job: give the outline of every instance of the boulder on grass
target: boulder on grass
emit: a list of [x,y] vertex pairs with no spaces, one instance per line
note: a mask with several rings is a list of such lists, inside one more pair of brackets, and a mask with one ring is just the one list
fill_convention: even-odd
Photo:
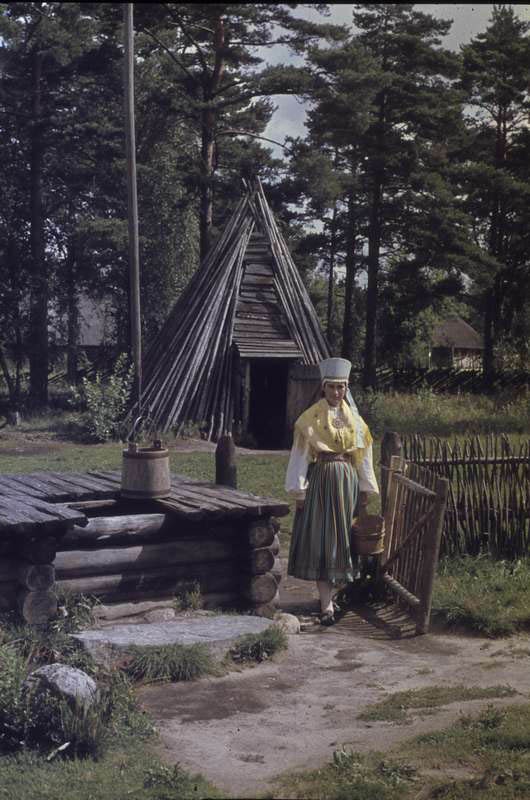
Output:
[[47,692],[58,698],[66,701],[70,706],[78,708],[89,708],[95,701],[98,695],[96,683],[94,679],[81,670],[64,664],[57,663],[43,666],[33,671],[24,682],[25,689],[37,696],[41,693]]

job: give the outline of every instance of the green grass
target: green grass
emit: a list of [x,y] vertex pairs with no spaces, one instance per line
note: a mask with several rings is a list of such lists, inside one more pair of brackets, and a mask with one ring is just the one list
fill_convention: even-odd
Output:
[[101,697],[89,710],[73,709],[51,697],[40,698],[37,704],[23,692],[23,683],[29,671],[41,662],[73,661],[71,651],[64,652],[63,632],[51,631],[38,633],[26,627],[3,626],[0,644],[0,800],[55,800],[61,796],[70,800],[122,800],[133,797],[139,800],[169,800],[220,796],[201,776],[189,775],[177,765],[168,767],[159,762],[153,752],[155,730],[151,719],[138,708],[129,679],[119,670],[108,672],[93,666]]
[[282,776],[277,780],[278,792],[267,796],[287,798],[298,798],[302,800],[403,800],[409,796],[405,785],[415,776],[409,765],[397,760],[384,759],[380,753],[362,754],[342,747],[334,753],[332,762],[320,769]]
[[433,619],[452,626],[462,626],[468,630],[492,637],[507,636],[517,631],[530,628],[530,558],[512,562],[494,560],[488,557],[442,559],[439,565],[433,599]]
[[276,653],[288,648],[288,638],[286,633],[282,629],[277,626],[272,625],[261,633],[250,634],[246,634],[240,637],[229,651],[229,656],[231,660],[239,663],[246,662],[261,662],[271,657]]
[[60,759],[47,762],[45,758],[29,751],[0,758],[0,800],[56,800],[61,797],[70,800],[126,800],[190,800],[194,798],[213,798],[224,796],[199,775],[190,775],[178,767],[167,767],[158,762],[149,747],[140,741],[131,741],[127,747],[117,746],[98,762],[77,759],[66,761]]
[[463,715],[449,727],[407,740],[384,753],[376,752],[357,753],[343,746],[334,753],[333,760],[320,769],[281,776],[276,783],[278,790],[271,795],[298,800],[395,800],[521,800],[530,796],[530,703],[505,708],[489,705],[473,716]]
[[414,433],[444,437],[467,434],[506,433],[524,435],[530,433],[530,396],[523,391],[505,391],[493,396],[469,394],[452,395],[434,393],[430,389],[416,393],[359,393],[355,395],[361,413],[368,422],[373,433],[379,436],[386,430],[396,431],[402,434]]
[[131,661],[126,665],[125,670],[132,680],[150,683],[160,681],[190,681],[215,672],[216,666],[206,645],[202,644],[184,645],[173,644],[144,648],[130,648]]
[[389,695],[383,700],[368,707],[357,717],[364,721],[384,721],[401,723],[408,721],[407,711],[412,710],[428,711],[454,702],[511,696],[517,692],[509,686],[477,687],[458,686],[434,686],[397,692]]

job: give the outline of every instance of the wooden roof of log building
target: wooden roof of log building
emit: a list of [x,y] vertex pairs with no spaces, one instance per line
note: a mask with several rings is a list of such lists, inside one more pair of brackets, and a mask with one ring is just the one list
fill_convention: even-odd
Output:
[[433,347],[442,348],[450,348],[472,350],[483,350],[484,346],[480,334],[466,322],[462,318],[455,316],[438,322],[434,328],[431,339],[431,343]]
[[233,369],[235,358],[294,359],[306,364],[315,364],[331,355],[315,311],[266,200],[262,187],[258,184],[242,198],[216,245],[207,256],[178,300],[143,361],[143,382],[142,409],[147,410],[158,431],[178,430],[183,424],[191,422],[206,426],[209,439],[231,432],[234,404]]

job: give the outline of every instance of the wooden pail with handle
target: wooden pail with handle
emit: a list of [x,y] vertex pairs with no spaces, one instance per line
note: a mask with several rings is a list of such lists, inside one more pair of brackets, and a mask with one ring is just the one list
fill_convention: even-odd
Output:
[[163,445],[161,440],[155,437],[152,446],[140,447],[135,440],[140,430],[147,424],[152,422],[150,417],[141,416],[136,419],[129,437],[128,448],[123,450],[122,459],[122,467],[121,496],[125,498],[143,500],[167,498],[171,491],[171,482],[169,464],[169,452]]
[[384,517],[375,514],[369,515],[367,514],[357,519],[356,524],[352,527],[351,536],[351,550],[353,554],[362,555],[376,555],[382,552],[384,547]]
[[121,496],[130,499],[155,499],[167,497],[170,493],[171,487],[169,464],[169,453],[160,440],[154,440],[152,447],[139,447],[134,443],[129,443],[128,448],[123,450],[122,469]]

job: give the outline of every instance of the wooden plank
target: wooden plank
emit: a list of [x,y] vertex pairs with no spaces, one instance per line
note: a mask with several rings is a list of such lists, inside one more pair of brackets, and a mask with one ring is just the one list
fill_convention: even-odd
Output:
[[65,493],[64,489],[57,486],[56,482],[52,483],[41,476],[47,474],[43,472],[41,473],[28,473],[24,475],[18,474],[13,476],[21,487],[21,491],[29,493],[28,490],[35,489],[34,494],[40,493],[47,502],[53,502],[57,499],[61,500],[65,498]]
[[4,519],[10,520],[10,524],[17,525],[22,522],[23,523],[56,522],[56,518],[49,515],[38,512],[24,503],[28,496],[14,495],[0,497],[0,513]]
[[[24,494],[16,495],[12,494],[10,498],[4,497],[0,497],[0,506],[8,506],[9,499],[14,499],[18,508],[25,514],[29,514],[38,522],[46,521],[47,517],[72,524],[85,525],[88,521],[84,513],[64,507],[58,504],[51,503],[40,498],[30,497]],[[37,518],[41,515],[42,519]]]
[[258,331],[274,331],[272,332],[284,331],[288,333],[287,325],[282,320],[260,319],[253,317],[248,317],[242,318],[238,317],[235,321],[234,329],[244,331],[242,332],[255,330]]
[[382,579],[385,584],[410,606],[417,609],[420,605],[420,600],[414,595],[404,588],[399,582],[386,573],[382,575]]
[[4,518],[12,518],[15,523],[22,522],[32,522],[41,527],[56,528],[58,523],[72,524],[76,523],[81,525],[86,524],[87,520],[85,515],[79,512],[68,509],[59,508],[42,500],[21,495],[13,495],[9,497],[0,497],[0,512]]
[[244,298],[240,296],[237,301],[237,305],[236,316],[239,316],[240,313],[245,314],[255,314],[260,315],[264,314],[268,315],[275,314],[283,318],[283,313],[275,303],[265,301],[255,302]]
[[175,499],[168,498],[166,499],[158,499],[152,501],[155,507],[170,511],[180,518],[187,519],[194,521],[201,521],[207,519],[209,515],[205,510],[203,510],[184,505]]
[[61,473],[51,472],[50,476],[54,478],[65,478],[71,483],[89,491],[99,494],[103,500],[111,496],[114,490],[112,485],[100,479],[76,472]]
[[48,482],[53,489],[54,485],[58,491],[62,490],[65,494],[64,500],[73,499],[71,500],[87,498],[88,499],[93,492],[86,488],[80,486],[68,478],[68,473],[57,473],[55,476],[49,473],[43,472],[36,472],[33,474],[47,484]]
[[70,499],[71,495],[70,491],[66,489],[64,485],[60,485],[55,481],[46,478],[44,473],[30,473],[32,480],[39,481],[39,488],[42,487],[42,492],[46,491],[45,501],[49,502],[64,501]]
[[119,490],[121,487],[121,472],[117,471],[88,470],[89,475],[101,478],[108,481],[110,484],[115,486],[115,488]]
[[279,358],[291,359],[303,356],[301,350],[279,351],[251,349],[242,346],[238,347],[239,354],[243,358],[266,358],[270,359]]
[[245,264],[245,270],[244,274],[243,281],[247,275],[258,276],[270,276],[272,279],[273,275],[272,266],[264,261],[258,263],[257,259],[252,259]]
[[414,481],[411,480],[399,473],[395,473],[393,477],[396,481],[415,493],[434,498],[436,497],[436,493]]
[[180,475],[173,474],[173,478],[187,486],[192,485],[201,491],[210,491],[221,497],[241,504],[254,511],[259,510],[260,514],[271,516],[282,516],[289,513],[289,504],[280,502],[274,498],[264,497],[226,487],[222,487],[216,484],[202,482]]
[[[182,475],[173,473],[171,477],[172,493],[176,491],[175,502],[183,506],[179,511],[186,512],[188,508],[198,509],[197,503],[186,504],[183,493],[179,498],[178,493],[179,487],[195,495],[214,498],[220,501],[232,501],[236,510],[239,505],[260,515],[268,515],[283,516],[289,513],[289,504],[280,502],[273,498],[262,497],[206,482],[202,482]],[[97,473],[119,482],[118,477],[120,473],[115,471]],[[163,504],[165,500],[154,500],[155,504]]]
[[276,340],[290,340],[290,335],[287,326],[283,324],[271,324],[267,322],[257,322],[250,320],[251,321],[238,322],[234,327],[234,335],[241,339],[246,338],[257,338],[261,339],[268,338],[272,338]]
[[10,494],[12,493],[23,494],[36,497],[44,497],[44,493],[36,487],[31,485],[30,481],[23,482],[19,481],[17,475],[8,474],[0,476],[0,494]]
[[21,492],[31,493],[37,497],[40,496],[47,502],[54,502],[57,496],[62,499],[64,492],[51,485],[50,483],[41,479],[34,473],[29,473],[25,474],[16,474],[9,476],[21,486]]

